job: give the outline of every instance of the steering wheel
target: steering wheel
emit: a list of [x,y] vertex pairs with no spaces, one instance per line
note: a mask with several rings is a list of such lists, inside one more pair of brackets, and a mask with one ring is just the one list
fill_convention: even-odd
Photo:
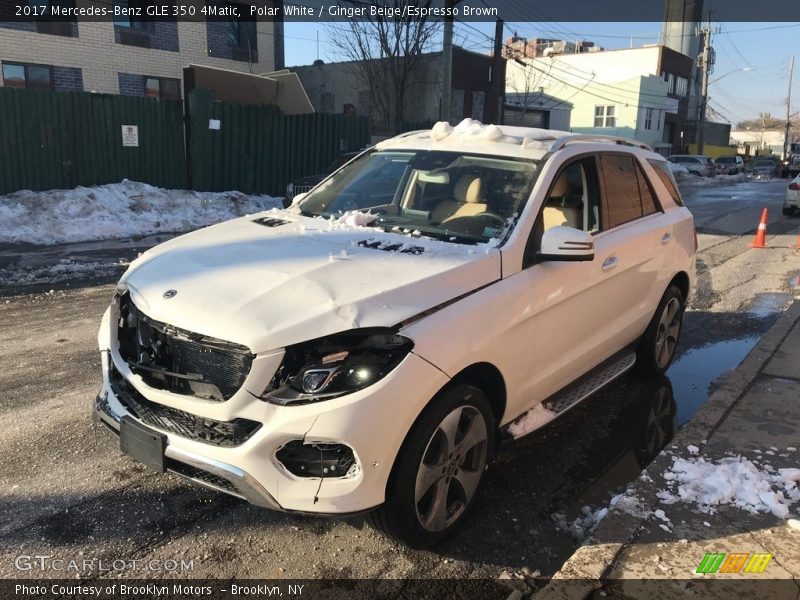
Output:
[[474,216],[479,217],[488,217],[495,220],[500,224],[501,228],[504,228],[507,224],[507,219],[499,214],[491,212],[485,212]]

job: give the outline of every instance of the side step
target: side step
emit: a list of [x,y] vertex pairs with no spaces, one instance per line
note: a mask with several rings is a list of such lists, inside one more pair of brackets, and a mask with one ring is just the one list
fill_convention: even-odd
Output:
[[627,350],[612,357],[574,382],[541,403],[528,410],[506,426],[506,433],[516,440],[540,428],[624,374],[633,367],[636,361],[636,355],[634,351]]

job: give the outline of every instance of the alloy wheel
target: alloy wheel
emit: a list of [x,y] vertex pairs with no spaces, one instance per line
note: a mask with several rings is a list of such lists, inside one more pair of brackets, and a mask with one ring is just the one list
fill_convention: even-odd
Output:
[[468,507],[477,489],[486,464],[488,445],[487,425],[482,413],[473,406],[463,405],[455,408],[442,420],[430,438],[417,471],[415,486],[415,508],[418,521],[423,528],[431,532],[443,531],[456,522]]
[[655,346],[655,356],[658,367],[663,369],[668,365],[672,358],[676,348],[682,321],[682,313],[680,301],[673,297],[669,301],[664,308],[659,322]]

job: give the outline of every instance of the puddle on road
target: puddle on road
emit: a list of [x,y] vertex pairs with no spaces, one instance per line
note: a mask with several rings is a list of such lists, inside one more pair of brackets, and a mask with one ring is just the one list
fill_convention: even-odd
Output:
[[678,409],[676,419],[679,427],[685,424],[705,402],[709,394],[709,389],[713,381],[737,366],[758,341],[759,336],[748,336],[740,339],[725,340],[689,350],[672,364],[667,374],[672,383]]
[[793,299],[792,293],[786,292],[770,292],[757,294],[746,311],[755,317],[762,318],[769,317],[784,310]]

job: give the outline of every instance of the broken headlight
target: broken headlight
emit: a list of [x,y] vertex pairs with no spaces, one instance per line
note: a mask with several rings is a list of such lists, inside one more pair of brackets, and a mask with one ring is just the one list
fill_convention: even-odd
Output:
[[400,363],[413,347],[413,341],[388,329],[366,329],[346,332],[287,347],[282,363],[261,398],[272,403],[284,405],[302,404],[335,398],[367,387],[383,378]]

